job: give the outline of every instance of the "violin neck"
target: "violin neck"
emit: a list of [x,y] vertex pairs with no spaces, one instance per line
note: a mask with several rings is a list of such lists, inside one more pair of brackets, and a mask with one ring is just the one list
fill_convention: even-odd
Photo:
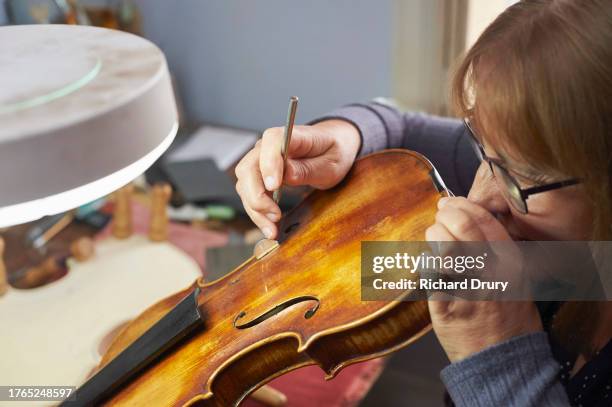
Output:
[[108,397],[116,390],[153,362],[180,341],[200,328],[205,326],[199,310],[197,300],[200,290],[197,286],[193,291],[177,304],[173,309],[80,387],[71,398],[62,404],[62,406],[87,406],[95,404]]

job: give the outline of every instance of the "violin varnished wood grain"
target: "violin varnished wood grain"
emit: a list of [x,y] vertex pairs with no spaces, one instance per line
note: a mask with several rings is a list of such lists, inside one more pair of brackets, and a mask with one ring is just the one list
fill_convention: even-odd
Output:
[[409,344],[431,328],[426,301],[361,301],[360,249],[362,241],[379,240],[423,241],[425,229],[434,222],[437,200],[446,193],[438,191],[430,176],[431,164],[419,154],[403,150],[387,150],[359,160],[342,183],[330,190],[313,192],[281,221],[280,247],[258,260],[251,258],[225,277],[208,284],[196,281],[193,286],[154,305],[124,329],[114,342],[102,362],[103,366],[157,321],[197,285],[202,289],[198,302],[205,319],[205,327],[162,358],[108,401],[108,405],[182,405],[227,406],[239,404],[249,393],[277,376],[306,365],[318,364],[330,379],[343,367],[356,362],[384,355]]

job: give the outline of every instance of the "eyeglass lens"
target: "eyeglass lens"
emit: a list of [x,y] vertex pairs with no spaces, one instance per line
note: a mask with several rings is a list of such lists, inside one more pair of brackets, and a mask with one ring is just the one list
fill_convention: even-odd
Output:
[[526,203],[522,196],[520,188],[512,176],[504,168],[493,162],[489,162],[492,171],[495,177],[501,181],[504,188],[500,188],[502,193],[515,209],[524,214],[528,213]]

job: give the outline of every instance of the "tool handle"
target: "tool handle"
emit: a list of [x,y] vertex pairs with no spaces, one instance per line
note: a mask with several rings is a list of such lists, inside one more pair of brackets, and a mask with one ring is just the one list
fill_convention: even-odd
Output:
[[[283,171],[286,167],[286,163],[288,158],[288,150],[290,143],[293,128],[297,109],[298,101],[298,97],[292,96],[290,99],[287,117],[286,124],[284,132],[283,143],[281,148],[281,152],[283,159]],[[273,192],[273,199],[276,204],[278,204],[280,200],[281,196],[282,182],[280,187]]]

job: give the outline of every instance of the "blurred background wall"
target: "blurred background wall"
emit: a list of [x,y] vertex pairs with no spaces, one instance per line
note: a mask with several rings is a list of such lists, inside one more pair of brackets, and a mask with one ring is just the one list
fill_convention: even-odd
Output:
[[8,23],[8,17],[6,14],[6,10],[4,4],[4,0],[0,0],[0,25],[4,25]]
[[165,0],[140,0],[144,34],[164,50],[176,79],[187,115],[191,119],[248,128],[261,129],[283,123],[288,97],[297,94],[301,99],[299,121],[307,120],[348,102],[364,100],[377,96],[391,94],[392,24],[393,0],[339,0],[331,2],[327,0],[200,1],[196,0],[169,1]]

